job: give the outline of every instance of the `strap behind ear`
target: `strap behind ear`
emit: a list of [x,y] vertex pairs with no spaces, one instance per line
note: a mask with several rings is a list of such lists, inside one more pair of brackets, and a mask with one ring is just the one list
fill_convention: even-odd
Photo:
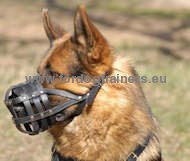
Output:
[[42,10],[43,22],[44,28],[47,36],[51,44],[55,39],[57,39],[61,37],[65,34],[67,33],[62,29],[62,27],[61,26],[57,24],[52,21],[51,21],[50,17],[48,13],[48,9],[44,9]]

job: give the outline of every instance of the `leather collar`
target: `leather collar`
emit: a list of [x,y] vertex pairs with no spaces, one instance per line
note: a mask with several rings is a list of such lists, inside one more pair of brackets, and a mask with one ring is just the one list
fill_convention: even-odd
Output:
[[[134,150],[134,151],[130,153],[130,154],[126,160],[127,161],[137,161],[138,158],[142,153],[148,145],[150,140],[152,136],[152,134],[149,134],[145,139],[143,143],[144,144],[139,144]],[[56,151],[55,144],[52,147],[52,160],[50,161],[76,161],[76,159],[74,158],[69,157],[65,157],[61,156],[59,152]]]

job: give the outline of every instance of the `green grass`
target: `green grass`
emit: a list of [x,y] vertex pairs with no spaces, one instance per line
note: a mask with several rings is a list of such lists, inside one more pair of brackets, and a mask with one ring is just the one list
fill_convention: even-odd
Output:
[[125,9],[129,11],[125,12],[129,14],[129,15],[136,16],[152,16],[162,18],[188,18],[190,16],[190,12],[189,10],[177,11],[170,11],[159,9],[135,9],[130,11],[130,9]]
[[[187,10],[169,10],[165,8],[163,9],[161,8],[157,9],[153,9],[148,7],[144,7],[142,8],[137,5],[131,5],[126,2],[124,3],[120,3],[117,1],[110,1],[109,3],[106,1],[105,0],[98,3],[95,3],[95,5],[91,5],[90,3],[86,3],[82,0],[77,0],[75,1],[73,0],[73,3],[70,3],[70,1],[65,1],[57,0],[57,5],[65,7],[75,9],[78,4],[86,4],[87,8],[92,9],[99,9],[106,10],[112,12],[119,12],[123,14],[127,14],[129,16],[144,16],[162,18],[166,18],[181,19],[185,19],[190,17],[190,11],[186,9]],[[0,4],[5,4],[18,5],[21,1],[23,6],[36,5],[40,6],[47,7],[45,1],[46,0],[42,0],[36,1],[30,0],[24,1],[26,0],[14,0],[16,1],[8,0],[1,0]]]
[[[130,56],[136,56],[137,63],[137,69],[140,75],[145,75],[149,77],[156,75],[167,75],[167,84],[143,84],[143,88],[150,104],[153,112],[158,119],[160,123],[162,132],[162,143],[164,156],[170,160],[182,160],[187,161],[190,156],[190,138],[189,131],[190,133],[190,128],[188,128],[190,124],[190,114],[189,103],[190,105],[189,96],[190,98],[188,85],[190,78],[190,67],[188,62],[175,60],[168,56],[163,55],[155,46],[155,48],[150,46],[150,48],[143,46],[133,45],[135,46],[124,44],[120,46],[120,51],[126,53]],[[157,61],[154,60],[157,59]]]
[[124,13],[130,16],[146,16],[150,17],[165,18],[173,18],[177,19],[184,18],[189,18],[190,14],[190,11],[188,10],[183,10],[177,11],[173,10],[159,9],[143,8],[131,8],[127,6],[120,4],[108,4],[110,5],[103,6],[101,7],[109,11],[114,11]]
[[[138,7],[138,5],[143,3],[143,1],[141,0],[138,3],[138,0],[137,0],[135,4],[133,4],[126,2],[120,3],[117,1],[112,0],[114,1],[106,2],[108,1],[103,1],[97,5],[96,4],[95,8],[99,8],[109,11],[114,12],[118,12],[132,16],[144,16],[162,18],[189,18],[190,14],[190,11],[186,9],[187,10],[180,9],[182,10],[169,10],[169,8],[167,9],[166,7],[164,8],[153,9],[145,6],[142,8],[143,7]],[[89,7],[92,8],[94,8],[94,7],[90,5]],[[148,0],[144,0],[146,1]]]

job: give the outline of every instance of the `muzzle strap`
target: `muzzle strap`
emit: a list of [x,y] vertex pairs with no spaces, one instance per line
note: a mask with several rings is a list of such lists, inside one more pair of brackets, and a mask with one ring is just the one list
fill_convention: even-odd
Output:
[[[5,96],[5,103],[12,114],[13,115],[13,119],[15,123],[17,128],[21,131],[27,133],[31,135],[37,134],[42,131],[46,130],[57,122],[68,120],[72,120],[76,116],[80,114],[85,106],[90,106],[93,102],[100,88],[101,88],[102,82],[98,83],[92,87],[88,94],[82,95],[78,95],[67,91],[55,89],[51,89],[43,88],[41,84],[38,80],[31,80],[13,87],[8,90]],[[49,101],[49,95],[54,95],[63,97],[69,100],[65,102],[57,105],[53,107],[52,106]],[[65,116],[64,110],[74,105],[79,105],[74,111],[68,112]]]
[[[33,115],[34,113],[31,105],[29,101],[28,100],[23,102],[26,110],[27,115]],[[31,122],[31,127],[29,123],[29,126],[33,131],[38,131],[39,129],[40,128],[38,123],[36,122],[38,121],[35,121]],[[16,118],[15,121],[16,123]]]
[[92,105],[93,102],[97,94],[101,87],[103,82],[102,81],[102,80],[94,86],[92,88],[88,94],[87,95],[86,103],[88,106]]

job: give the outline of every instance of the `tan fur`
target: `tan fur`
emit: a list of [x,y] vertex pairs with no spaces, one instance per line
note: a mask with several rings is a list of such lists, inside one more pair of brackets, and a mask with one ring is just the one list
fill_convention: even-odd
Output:
[[[148,110],[144,101],[144,97],[137,85],[131,84],[131,86],[128,84],[104,84],[97,96],[92,107],[88,111],[88,106],[81,115],[76,118],[68,125],[64,128],[60,128],[62,135],[58,136],[58,138],[56,134],[55,138],[58,143],[59,152],[66,156],[74,156],[82,160],[111,161],[119,161],[125,160],[129,154],[138,144],[142,143],[144,138],[147,136],[150,131],[154,131],[154,125],[152,119],[148,113]],[[157,141],[152,142],[148,151],[141,156],[141,160],[145,161],[152,157],[152,158],[156,155],[158,155],[159,149],[159,145]],[[122,73],[122,69],[116,69],[116,71],[120,70]],[[135,103],[133,99],[137,100]],[[127,72],[122,74],[128,74]],[[141,103],[144,102],[144,105]],[[138,99],[134,98],[137,97]]]
[[[64,123],[60,123],[52,127],[49,131],[55,141],[57,150],[64,156],[72,157],[84,161],[125,161],[129,155],[135,148],[138,144],[142,144],[144,140],[150,133],[154,134],[148,146],[138,159],[138,161],[150,161],[159,155],[160,151],[159,143],[157,139],[156,123],[155,122],[140,86],[138,82],[134,83],[104,83],[97,95],[92,106],[84,108],[82,114],[74,118],[66,127]],[[75,19],[75,42],[67,36],[66,38],[62,35],[61,39],[66,40],[59,43],[52,43],[52,47],[49,53],[43,60],[38,70],[39,74],[45,74],[47,63],[51,63],[51,70],[64,74],[70,74],[72,67],[78,65],[82,66],[87,74],[95,76],[107,73],[113,76],[118,74],[121,76],[138,76],[131,64],[127,59],[113,56],[110,47],[105,39],[90,21],[83,6],[78,9]],[[81,94],[87,93],[93,85],[92,83],[70,83],[64,84],[59,80],[55,80],[52,85],[43,85],[53,88],[68,90],[74,93]],[[82,22],[89,36],[85,37],[84,30],[80,30],[78,29]],[[68,110],[73,110],[77,106],[73,106]],[[79,54],[79,61],[77,61],[76,54]],[[52,33],[54,35],[58,34]]]

